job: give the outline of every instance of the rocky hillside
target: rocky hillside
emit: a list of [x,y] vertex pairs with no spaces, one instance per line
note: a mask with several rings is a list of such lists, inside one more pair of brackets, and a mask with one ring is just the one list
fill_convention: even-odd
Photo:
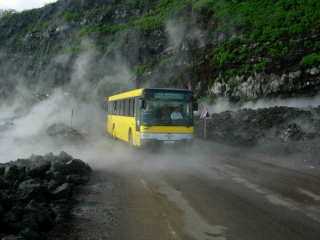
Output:
[[293,0],[237,0],[233,1],[215,0],[120,0],[61,0],[43,8],[17,13],[5,14],[0,21],[0,96],[8,96],[22,82],[38,91],[68,84],[80,79],[93,84],[96,94],[101,96],[122,88],[129,88],[135,85],[185,87],[191,84],[199,96],[226,96],[235,101],[243,101],[272,96],[285,96],[316,95],[320,88],[320,2],[316,0],[299,1]]

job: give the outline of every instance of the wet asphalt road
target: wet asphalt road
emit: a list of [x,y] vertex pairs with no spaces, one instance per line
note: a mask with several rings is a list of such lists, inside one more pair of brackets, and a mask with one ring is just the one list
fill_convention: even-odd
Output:
[[276,165],[277,159],[269,160],[271,155],[264,155],[245,153],[241,150],[225,149],[217,146],[213,148],[199,149],[191,152],[148,153],[132,152],[128,160],[116,162],[106,167],[98,166],[89,185],[79,196],[80,201],[74,211],[74,218],[68,235],[60,239],[73,239],[158,240],[172,239],[199,240],[255,240],[259,239],[286,240],[320,240],[320,175],[317,170],[299,169]]

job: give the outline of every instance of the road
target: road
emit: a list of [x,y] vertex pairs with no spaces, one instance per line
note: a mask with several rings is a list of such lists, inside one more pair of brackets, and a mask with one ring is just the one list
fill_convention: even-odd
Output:
[[74,210],[74,218],[68,229],[68,234],[60,239],[72,239],[159,240],[171,239],[176,240],[258,240],[281,240],[287,239],[320,240],[320,174],[316,169],[300,168],[296,169],[291,166],[282,164],[290,159],[278,161],[272,154],[260,154],[249,152],[244,149],[237,149],[216,145],[212,146],[206,142],[206,147],[198,147],[189,151],[178,152],[174,150],[164,153],[143,153],[134,151],[124,154],[122,161],[115,161],[107,166],[97,165],[90,184],[79,195],[79,203]]

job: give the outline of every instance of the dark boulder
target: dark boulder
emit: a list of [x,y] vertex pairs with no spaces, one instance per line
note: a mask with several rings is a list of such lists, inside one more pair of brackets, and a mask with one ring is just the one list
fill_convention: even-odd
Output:
[[30,159],[35,158],[35,159],[32,163],[32,164],[28,170],[28,175],[32,178],[44,178],[46,177],[46,173],[51,167],[51,162],[44,158],[40,156],[34,156]]
[[37,229],[42,231],[46,231],[50,230],[54,223],[54,217],[55,217],[54,213],[51,209],[50,206],[45,203],[40,203],[34,200],[31,200],[25,208],[24,211],[23,221],[25,226],[33,226],[32,229]]
[[44,237],[41,233],[36,231],[31,228],[28,227],[24,229],[20,232],[19,236],[21,239],[28,240],[43,240],[44,238]]
[[[2,205],[0,201],[0,220],[1,218],[1,217],[4,212],[5,211],[3,206]],[[1,219],[0,222],[1,224]]]
[[17,194],[19,198],[20,199],[24,200],[39,199],[43,198],[46,193],[45,191],[46,189],[42,186],[41,182],[38,181],[34,179],[29,179],[24,181],[19,184]]
[[55,224],[62,223],[70,217],[71,209],[74,203],[74,194],[76,186],[88,182],[91,170],[89,166],[80,160],[76,159],[64,152],[58,155],[48,154],[44,156],[33,155],[28,159],[21,159],[1,165],[0,186],[0,239],[14,239],[29,240],[46,239],[46,233],[53,228]]
[[1,240],[22,240],[24,239],[20,239],[22,238],[15,235],[8,235],[6,236],[1,238]]
[[69,161],[63,166],[62,172],[67,175],[78,175],[80,176],[89,174],[91,170],[89,166],[82,161],[77,159],[73,159]]
[[[320,117],[320,113],[319,108],[307,109],[303,109],[287,107],[269,107],[271,108],[253,109],[243,109],[236,111],[229,111],[212,114],[210,118],[206,120],[207,132],[207,138],[212,140],[229,144],[237,145],[254,146],[260,143],[273,143],[277,142],[284,143],[288,143],[294,141],[298,141],[311,140],[320,138],[320,125],[319,121]],[[203,137],[204,120],[198,120],[196,124],[198,136]]]
[[19,231],[21,227],[21,223],[22,211],[21,209],[13,208],[9,211],[6,211],[3,215],[1,220],[3,225],[2,224],[4,233],[15,233]]
[[298,141],[303,140],[306,135],[303,131],[301,127],[295,123],[291,123],[286,126],[285,126],[281,129],[280,130],[278,134],[279,134],[280,139],[284,141],[284,142],[293,141]]
[[5,171],[5,165],[4,164],[0,164],[0,177],[3,176],[3,175]]
[[68,183],[65,183],[59,186],[54,190],[51,193],[53,198],[56,199],[64,199],[69,198],[69,197],[72,193],[72,185]]
[[87,175],[83,175],[71,174],[73,175],[69,175],[66,177],[66,181],[73,184],[78,185],[87,183],[89,180],[89,176]]
[[21,175],[21,172],[18,166],[14,165],[10,165],[6,167],[5,166],[4,174],[4,178],[9,181],[11,182],[16,180],[20,179]]
[[63,150],[57,157],[57,161],[55,162],[62,162],[60,163],[64,162],[67,162],[73,159],[73,157],[65,152]]
[[0,178],[0,190],[3,189],[7,189],[9,187],[9,183],[4,179],[1,177]]

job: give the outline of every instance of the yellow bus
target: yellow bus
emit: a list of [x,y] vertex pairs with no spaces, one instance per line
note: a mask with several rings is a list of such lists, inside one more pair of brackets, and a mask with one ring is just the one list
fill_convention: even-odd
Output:
[[127,142],[131,145],[139,147],[151,144],[171,144],[176,143],[189,142],[193,140],[194,129],[193,124],[193,111],[197,109],[197,105],[193,100],[193,96],[192,91],[187,90],[175,89],[147,88],[141,88],[117,94],[106,98],[107,106],[106,132],[114,138]]

